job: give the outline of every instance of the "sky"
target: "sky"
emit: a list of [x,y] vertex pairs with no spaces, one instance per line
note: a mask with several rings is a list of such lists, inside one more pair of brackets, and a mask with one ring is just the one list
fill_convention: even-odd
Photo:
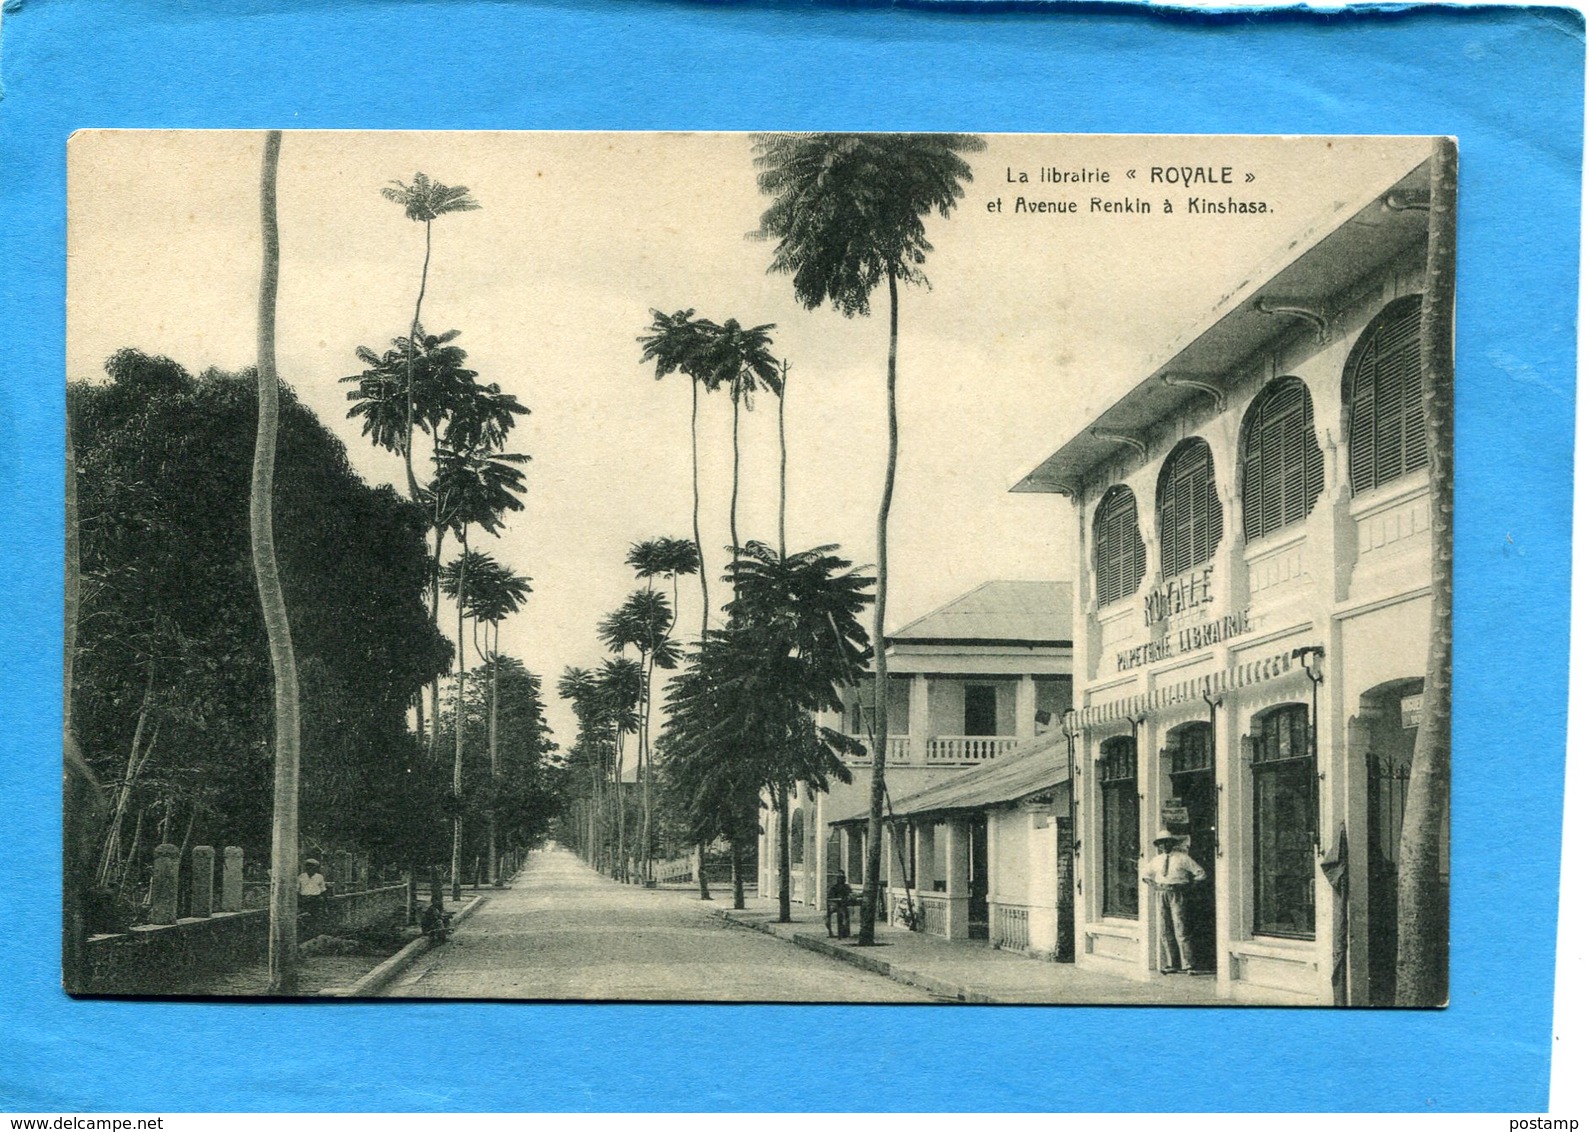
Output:
[[[424,252],[424,231],[379,191],[418,172],[469,189],[482,208],[437,220],[422,319],[429,332],[457,329],[471,367],[530,407],[508,447],[531,456],[524,505],[499,536],[470,542],[534,581],[535,595],[502,629],[502,649],[547,678],[550,719],[561,743],[573,742],[573,714],[550,693],[565,666],[601,663],[595,625],[639,584],[623,560],[634,541],[691,535],[690,388],[680,374],[657,382],[637,343],[655,309],[774,326],[774,351],[787,361],[788,543],[791,551],[834,542],[859,566],[876,562],[876,515],[886,456],[887,294],[880,289],[870,318],[802,308],[787,276],[768,273],[773,245],[752,237],[769,200],[757,191],[751,139],[746,134],[287,132],[278,186],[282,260],[278,313],[278,372],[346,447],[367,482],[402,484],[402,461],[362,438],[338,379],[359,372],[355,347],[382,349],[409,329]],[[900,462],[889,532],[888,628],[897,628],[990,579],[1070,580],[1076,517],[1064,496],[1009,494],[1011,486],[1158,365],[1218,304],[1327,211],[1368,202],[1429,154],[1426,139],[988,135],[958,208],[927,220],[929,287],[902,288],[899,319]],[[258,197],[262,133],[225,131],[79,131],[69,144],[67,379],[104,381],[103,360],[127,345],[173,358],[193,373],[253,365],[260,256]],[[714,607],[725,601],[731,461],[729,401],[703,397],[700,425],[702,522]],[[777,400],[762,395],[741,419],[740,537],[777,541]],[[1265,202],[1264,213],[1187,214],[1188,196]],[[699,585],[683,586],[679,630],[687,639],[700,619]],[[1153,169],[1205,170],[1231,183],[1178,185]],[[1074,203],[1076,212],[1018,210],[1018,200]],[[1146,201],[1148,212],[1101,206]]]

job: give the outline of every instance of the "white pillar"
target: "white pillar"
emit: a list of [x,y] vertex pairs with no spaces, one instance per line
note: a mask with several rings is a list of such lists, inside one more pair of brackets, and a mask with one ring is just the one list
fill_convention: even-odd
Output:
[[1023,674],[1016,685],[1015,706],[1015,736],[1022,740],[1033,738],[1035,734],[1036,694],[1035,680],[1031,674]]
[[951,817],[944,825],[946,844],[946,894],[947,898],[946,935],[951,939],[969,939],[969,821],[963,817]]
[[908,728],[911,763],[919,764],[925,761],[930,724],[929,682],[926,674],[916,673],[911,677],[909,703]]

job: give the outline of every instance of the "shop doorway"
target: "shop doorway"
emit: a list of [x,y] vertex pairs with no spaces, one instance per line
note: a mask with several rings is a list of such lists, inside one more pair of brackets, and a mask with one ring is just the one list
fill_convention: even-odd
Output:
[[987,940],[989,936],[989,910],[988,906],[989,884],[987,873],[987,823],[985,815],[979,814],[969,822],[969,873],[968,936],[974,940]]
[[1214,774],[1212,726],[1200,721],[1182,725],[1169,732],[1166,752],[1173,795],[1166,805],[1165,821],[1170,831],[1184,837],[1188,854],[1206,871],[1207,881],[1192,887],[1186,898],[1189,940],[1197,970],[1217,970],[1215,860],[1218,850],[1217,804],[1218,792]]
[[1364,744],[1367,788],[1367,854],[1366,933],[1368,985],[1367,1006],[1387,1006],[1395,1003],[1400,839],[1412,759],[1421,709],[1422,679],[1410,679],[1379,686],[1362,697],[1356,724]]

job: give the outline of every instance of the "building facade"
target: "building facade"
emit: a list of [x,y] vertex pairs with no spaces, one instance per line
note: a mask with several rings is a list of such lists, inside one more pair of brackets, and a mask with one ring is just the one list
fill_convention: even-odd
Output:
[[1075,958],[1081,965],[1156,980],[1163,926],[1140,870],[1161,827],[1179,836],[1210,879],[1193,890],[1189,911],[1192,956],[1227,997],[1272,1002],[1378,1005],[1394,1001],[1399,836],[1430,635],[1430,502],[1419,349],[1420,306],[1427,245],[1427,167],[1422,165],[1355,212],[1343,208],[1292,245],[1283,260],[1227,299],[1157,368],[1013,489],[1068,495],[1076,530],[1075,712],[1065,722],[1076,748]]
[[[1057,732],[1062,714],[1071,706],[1072,630],[1071,586],[1060,582],[990,581],[888,636],[890,700],[885,780],[892,801],[972,771],[1044,732]],[[826,793],[800,786],[790,797],[792,900],[821,907],[833,874],[842,870],[858,890],[864,870],[864,831],[843,821],[869,807],[870,754],[850,761],[851,783],[832,782]],[[843,712],[826,715],[818,721],[859,741],[870,753],[875,740],[874,684],[865,680],[860,686],[842,690]],[[763,798],[758,864],[760,895],[773,897],[778,891],[777,809]]]

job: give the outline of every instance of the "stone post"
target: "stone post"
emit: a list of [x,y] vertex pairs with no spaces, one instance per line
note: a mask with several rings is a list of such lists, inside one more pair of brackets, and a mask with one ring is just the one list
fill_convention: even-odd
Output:
[[969,865],[970,849],[968,820],[962,817],[954,817],[945,822],[946,892],[947,900],[946,935],[951,939],[969,939]]
[[206,918],[212,915],[214,908],[214,848],[209,846],[196,846],[191,852],[190,916],[198,918]]
[[243,909],[243,874],[244,852],[242,848],[237,846],[227,846],[223,852],[223,859],[220,910],[224,912],[236,912]]
[[332,856],[332,870],[330,878],[334,886],[334,892],[339,894],[351,891],[353,875],[353,856],[351,852],[344,850],[338,850]]
[[370,888],[370,865],[367,856],[361,856],[355,859],[353,882],[358,890],[362,891]]
[[168,925],[176,922],[180,850],[175,844],[166,843],[156,846],[150,893],[150,910],[149,923],[157,925]]

